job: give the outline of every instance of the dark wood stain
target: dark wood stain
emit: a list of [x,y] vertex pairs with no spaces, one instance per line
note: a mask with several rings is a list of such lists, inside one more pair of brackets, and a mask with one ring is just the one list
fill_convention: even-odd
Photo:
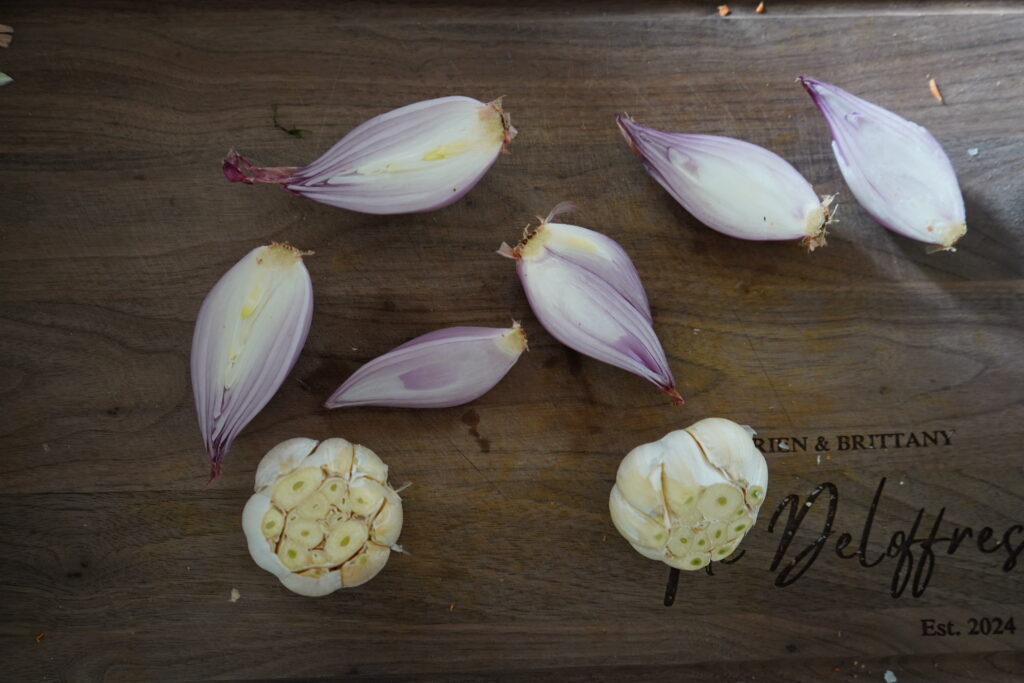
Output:
[[[890,669],[901,681],[1015,681],[1024,667],[1024,636],[921,637],[921,619],[1024,618],[1020,573],[968,548],[941,557],[922,597],[889,597],[889,569],[867,570],[828,551],[796,584],[779,589],[769,568],[780,540],[766,525],[779,502],[831,481],[841,493],[835,528],[855,532],[868,514],[877,482],[888,476],[871,553],[921,509],[955,527],[1007,529],[1021,521],[1024,321],[1024,138],[1021,133],[1024,9],[1016,2],[844,3],[833,0],[769,1],[763,17],[741,2],[722,20],[708,2],[488,2],[372,3],[141,3],[15,2],[0,19],[16,33],[0,64],[16,80],[2,88],[0,176],[0,538],[0,630],[5,680],[34,681],[370,680],[409,681],[880,681]],[[770,453],[768,501],[737,562],[680,575],[673,607],[664,607],[667,567],[633,553],[609,521],[606,502],[619,460],[629,449],[712,414],[752,424],[763,438],[954,429],[952,447]],[[293,436],[341,436],[376,449],[407,489],[401,553],[370,584],[317,600],[296,597],[250,560],[239,522],[262,453]],[[466,199],[433,214],[368,217],[318,205],[271,187],[230,185],[220,177],[220,160],[233,147],[270,166],[311,162],[361,121],[398,106],[449,93],[504,100],[520,135]],[[232,446],[220,481],[208,489],[189,378],[190,344],[197,310],[216,280],[249,249],[276,239],[309,249],[316,305],[309,340],[288,382]],[[644,380],[562,348],[535,322],[511,264],[493,254],[501,241],[516,242],[525,224],[567,198],[579,207],[568,219],[619,239],[638,267],[686,406],[673,408]],[[738,137],[769,147],[792,162],[821,193],[839,193],[840,212],[827,247],[808,255],[792,244],[741,243],[702,226],[649,178],[614,128],[613,113],[624,110],[653,127]],[[826,126],[793,78],[802,71],[833,81],[928,127],[950,155],[964,192],[970,230],[955,254],[935,254],[878,226],[851,198],[831,154]],[[523,319],[532,347],[497,388],[470,406],[428,411],[368,408],[325,412],[320,404],[358,366],[418,334],[453,325],[505,325]],[[284,136],[270,121],[274,102],[305,137]],[[814,510],[792,542],[806,547],[822,513]],[[927,75],[937,77],[947,105],[928,94]]]

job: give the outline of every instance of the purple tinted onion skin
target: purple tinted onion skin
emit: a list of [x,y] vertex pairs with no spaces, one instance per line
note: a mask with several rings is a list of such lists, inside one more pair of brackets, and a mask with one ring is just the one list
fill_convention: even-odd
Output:
[[675,406],[683,403],[663,349],[653,329],[647,298],[634,265],[620,245],[603,234],[578,226],[550,222],[557,209],[514,249],[504,243],[498,253],[516,260],[517,272],[532,309],[540,322],[555,339],[578,352],[645,378],[669,396]]
[[952,164],[939,143],[926,128],[831,84],[808,76],[799,76],[797,80],[802,84],[827,122],[833,139],[832,148],[845,181],[858,202],[876,221],[896,233],[936,246],[936,250],[952,250],[952,246],[966,231],[964,203]]
[[[294,366],[308,335],[312,317],[313,297],[311,281],[299,253],[290,246],[274,244],[252,250],[220,279],[203,301],[197,319],[193,338],[190,361],[193,390],[199,424],[210,466],[209,486],[220,474],[223,458],[239,433],[272,398]],[[258,281],[270,284],[264,304],[252,316],[252,332],[244,345],[233,347],[233,334],[252,288]],[[297,259],[286,277],[266,278],[259,270],[268,249],[289,250]],[[237,360],[238,369],[233,369],[229,359],[232,351],[238,351]]]
[[787,161],[770,150],[739,139],[719,136],[667,132],[645,127],[626,115],[620,113],[617,117],[618,127],[632,150],[640,157],[647,172],[678,202],[698,220],[714,230],[735,238],[754,241],[776,241],[799,240],[810,250],[825,245],[825,226],[828,220],[828,205],[833,198],[819,199],[806,179]]
[[437,210],[453,203],[470,191],[491,167],[516,134],[498,100],[487,104],[468,97],[452,96],[415,103],[372,118],[354,129],[317,160],[304,167],[259,168],[232,150],[223,163],[224,176],[231,182],[279,184],[290,192],[327,205],[368,214],[402,214]]
[[366,363],[338,388],[324,404],[328,408],[368,405],[411,408],[443,408],[465,404],[487,393],[505,376],[527,347],[525,332],[516,324],[511,328],[465,327],[445,328],[417,337]]

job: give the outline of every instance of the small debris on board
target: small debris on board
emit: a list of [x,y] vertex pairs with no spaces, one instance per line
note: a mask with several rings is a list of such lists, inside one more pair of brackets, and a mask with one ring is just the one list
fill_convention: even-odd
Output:
[[454,611],[455,609],[455,603],[453,602],[451,603],[450,603],[448,607],[448,611]]
[[756,14],[763,14],[765,11],[765,3],[760,1],[755,10]]
[[717,6],[717,10],[720,17],[725,17],[731,14],[731,10],[728,5],[724,4]]
[[5,48],[9,47],[13,38],[14,28],[4,24],[0,24],[0,47]]
[[967,153],[969,157],[974,157],[978,155],[980,150],[977,147],[967,148]]
[[884,679],[886,683],[896,683],[898,679],[896,675],[890,670],[886,670],[884,673]]
[[232,588],[230,594],[230,602],[234,603],[238,601],[241,595],[237,588]]
[[36,643],[40,643],[42,641],[46,634],[45,632],[41,632],[34,637]]
[[928,83],[930,92],[935,99],[941,103],[945,103],[943,96],[938,86],[935,78],[929,77]]

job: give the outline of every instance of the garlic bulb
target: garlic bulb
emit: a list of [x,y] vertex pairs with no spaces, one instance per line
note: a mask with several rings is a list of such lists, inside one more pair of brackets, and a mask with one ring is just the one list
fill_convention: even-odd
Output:
[[243,527],[252,559],[262,568],[276,575],[288,589],[301,595],[316,597],[369,581],[384,567],[392,550],[401,550],[396,544],[403,524],[402,500],[387,482],[388,468],[374,452],[337,437],[320,442],[306,438],[295,438],[280,443],[264,456],[257,469],[254,493],[243,510]]
[[640,554],[682,570],[696,570],[729,556],[754,524],[767,488],[767,465],[763,456],[753,443],[752,430],[722,418],[706,418],[685,429],[671,432],[658,441],[639,446],[628,453],[619,466],[609,503],[612,520],[617,530]]

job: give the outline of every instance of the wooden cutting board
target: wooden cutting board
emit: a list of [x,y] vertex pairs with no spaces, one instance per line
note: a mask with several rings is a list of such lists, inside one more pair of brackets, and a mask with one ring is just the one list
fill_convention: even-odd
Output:
[[[711,2],[521,3],[503,9],[485,2],[375,3],[74,3],[54,1],[9,6],[0,19],[16,31],[0,67],[15,80],[0,90],[0,493],[0,632],[6,681],[372,680],[543,681],[1013,681],[1024,675],[1024,474],[1020,464],[1024,432],[1024,80],[1024,9],[1017,3],[914,3],[769,2],[762,16],[746,1],[722,19]],[[293,436],[342,436],[378,451],[405,492],[404,548],[372,583],[319,600],[295,597],[249,559],[239,522],[257,462],[272,445]],[[310,162],[360,121],[407,103],[451,94],[504,99],[520,136],[467,198],[434,214],[379,217],[334,210],[268,187],[232,186],[221,177],[220,160],[233,147],[269,166]],[[674,606],[663,606],[668,569],[635,553],[611,526],[606,501],[619,461],[629,449],[707,416],[728,417],[756,428],[770,467],[768,499],[738,561],[681,576]],[[292,377],[231,448],[221,480],[209,488],[189,380],[189,348],[198,306],[215,281],[248,250],[275,239],[309,250],[316,305],[311,334]],[[647,287],[656,326],[687,404],[673,408],[647,382],[563,348],[537,324],[510,264],[494,250],[563,199],[578,203],[571,221],[612,235],[630,253]],[[839,193],[839,220],[823,250],[732,240],[700,225],[647,176],[613,125],[620,110],[654,127],[745,138],[787,157],[823,193]],[[800,72],[834,82],[928,127],[947,150],[963,187],[970,230],[955,253],[935,254],[878,226],[852,200],[832,157],[826,125],[794,78]],[[372,408],[326,411],[319,406],[360,364],[421,333],[451,325],[503,326],[521,319],[531,348],[498,388],[468,406],[426,411]],[[274,127],[273,106],[283,127],[309,131],[300,139]],[[929,94],[928,78],[936,78],[946,104]]]

